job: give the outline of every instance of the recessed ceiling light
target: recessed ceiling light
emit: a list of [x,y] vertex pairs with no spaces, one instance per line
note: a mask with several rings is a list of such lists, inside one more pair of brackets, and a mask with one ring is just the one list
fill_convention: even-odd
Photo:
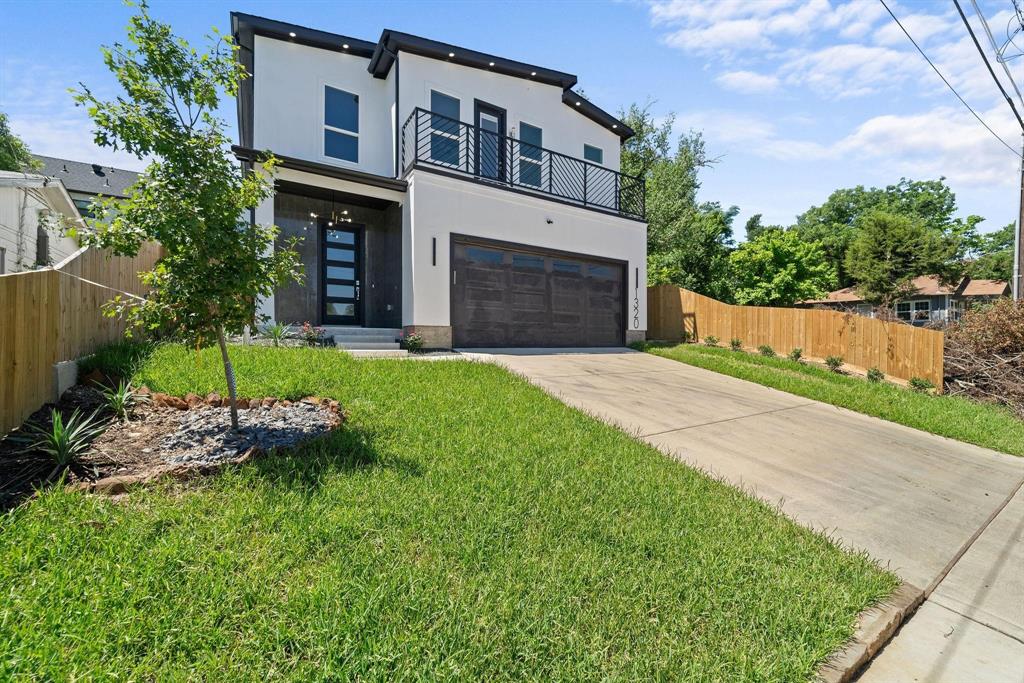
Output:
[[576,101],[575,105],[578,106],[582,105],[580,101]]
[[612,127],[614,129],[618,128],[617,127],[617,124],[613,124]]
[[449,58],[452,58],[456,55],[452,52],[449,52],[448,55]]
[[289,32],[289,36],[293,38],[296,37],[296,33],[294,32]]
[[348,44],[344,44],[342,45],[343,49],[349,49],[349,45]]
[[493,62],[489,62],[489,66],[492,67],[496,66],[494,65],[496,64],[492,61]]
[[536,76],[536,72],[535,71],[530,73],[531,76]]

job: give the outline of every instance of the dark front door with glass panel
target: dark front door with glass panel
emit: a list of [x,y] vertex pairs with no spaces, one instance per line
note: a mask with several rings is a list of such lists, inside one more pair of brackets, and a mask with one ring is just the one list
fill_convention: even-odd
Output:
[[361,283],[362,279],[361,255],[362,249],[362,228],[349,225],[343,228],[323,224],[321,228],[322,240],[322,260],[323,268],[322,287],[323,315],[325,324],[344,325],[362,325]]
[[483,178],[498,180],[505,180],[505,157],[504,153],[505,127],[505,110],[477,101],[476,106],[476,175]]

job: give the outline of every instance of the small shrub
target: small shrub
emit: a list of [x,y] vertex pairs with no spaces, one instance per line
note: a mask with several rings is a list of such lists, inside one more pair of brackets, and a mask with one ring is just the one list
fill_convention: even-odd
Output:
[[765,344],[758,347],[758,351],[760,355],[767,358],[771,358],[776,356],[776,352],[774,350],[770,345]]
[[311,346],[323,346],[325,334],[323,328],[315,326],[308,321],[303,323],[302,327],[299,334],[306,345]]
[[797,347],[792,349],[788,355],[789,360],[796,362],[802,362],[802,348]]
[[736,351],[742,351],[742,340],[738,338],[732,338],[730,341],[730,346],[731,350]]
[[691,336],[688,330],[684,329],[681,334],[680,343],[689,343],[691,340]]
[[116,388],[99,387],[104,397],[108,407],[118,419],[127,421],[132,408],[137,404],[149,400],[147,395],[137,394],[130,383],[121,380]]
[[831,355],[825,358],[825,363],[829,370],[833,372],[839,372],[843,365],[843,358],[840,356]]
[[919,393],[926,393],[935,388],[935,385],[927,379],[919,377],[912,377],[907,384],[912,391]]
[[289,326],[283,323],[267,324],[263,329],[263,335],[270,339],[274,347],[280,346],[280,343],[288,337]]
[[709,335],[704,338],[704,345],[710,347],[714,347],[718,345],[719,340],[715,335]]
[[85,418],[76,408],[65,424],[61,413],[55,409],[51,409],[51,423],[49,428],[39,424],[30,424],[26,426],[23,436],[19,436],[15,441],[24,443],[27,450],[37,450],[48,454],[59,468],[66,468],[79,456],[85,452],[92,440],[101,434],[106,427],[106,422],[97,420],[97,410]]
[[867,379],[869,382],[876,383],[882,382],[885,378],[884,374],[878,367],[873,367],[868,370],[867,375]]
[[413,332],[406,335],[403,339],[403,346],[409,351],[414,353],[420,351],[423,347],[423,339],[421,335]]

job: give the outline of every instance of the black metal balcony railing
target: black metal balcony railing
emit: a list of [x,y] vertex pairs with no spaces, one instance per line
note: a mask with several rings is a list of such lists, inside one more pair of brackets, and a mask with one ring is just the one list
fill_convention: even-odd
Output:
[[606,167],[542,148],[417,107],[402,127],[402,168],[406,171],[414,165],[423,164],[439,167],[491,183],[513,187],[533,193],[550,196],[582,206],[641,220],[645,219],[645,191],[643,179],[617,172]]

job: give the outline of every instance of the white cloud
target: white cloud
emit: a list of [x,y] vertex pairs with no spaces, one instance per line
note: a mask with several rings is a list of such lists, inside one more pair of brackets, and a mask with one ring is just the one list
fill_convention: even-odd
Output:
[[911,59],[903,52],[883,47],[854,44],[841,44],[827,47],[793,57],[779,68],[780,76],[790,85],[806,86],[824,96],[839,99],[868,95],[904,82],[907,78],[923,76],[928,66],[921,61]]
[[772,92],[778,88],[779,82],[778,77],[768,74],[762,74],[752,71],[740,70],[720,74],[716,79],[717,83],[726,89],[745,94],[755,94]]

